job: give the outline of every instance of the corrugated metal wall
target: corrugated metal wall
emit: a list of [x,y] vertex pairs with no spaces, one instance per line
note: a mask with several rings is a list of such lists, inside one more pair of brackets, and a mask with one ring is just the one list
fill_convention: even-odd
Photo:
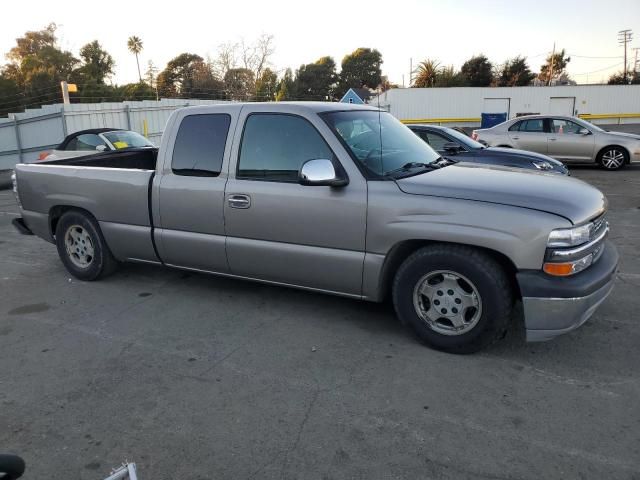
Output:
[[65,136],[76,131],[91,128],[108,127],[128,129],[143,133],[145,119],[147,123],[149,140],[158,145],[167,120],[172,111],[183,106],[222,103],[222,101],[214,100],[184,99],[163,99],[159,101],[149,101],[113,103],[50,105],[35,109],[30,109],[22,113],[12,114],[10,118],[0,120],[0,170],[13,168],[16,163],[36,161],[41,152],[49,150],[62,141]]
[[[393,115],[402,120],[419,120],[456,125],[479,125],[481,113],[502,113],[493,110],[502,109],[512,118],[518,114],[531,113],[549,114],[572,109],[569,105],[573,104],[573,114],[583,115],[595,123],[640,123],[640,85],[586,85],[581,86],[528,87],[444,88],[415,88],[393,89],[371,99],[370,104],[387,108]],[[609,118],[589,118],[594,115],[613,115]],[[572,114],[568,111],[564,114]]]

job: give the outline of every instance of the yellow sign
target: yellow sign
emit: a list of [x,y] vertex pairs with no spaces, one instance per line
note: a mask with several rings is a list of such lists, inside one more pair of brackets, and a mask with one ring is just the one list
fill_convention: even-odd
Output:
[[78,91],[77,86],[76,84],[68,84],[68,92],[72,92],[74,93]]

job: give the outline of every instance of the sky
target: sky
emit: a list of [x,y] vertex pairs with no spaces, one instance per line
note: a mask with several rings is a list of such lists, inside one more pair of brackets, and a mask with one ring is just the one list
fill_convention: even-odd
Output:
[[[140,60],[143,73],[149,59],[161,70],[170,59],[183,52],[215,57],[218,45],[230,42],[251,41],[263,33],[274,35],[275,52],[271,61],[277,71],[297,67],[326,55],[332,56],[339,65],[344,55],[359,47],[377,48],[383,55],[382,71],[393,82],[408,85],[410,65],[428,58],[459,68],[465,60],[476,54],[484,54],[495,64],[517,55],[527,56],[532,71],[537,72],[555,43],[557,49],[563,48],[572,56],[567,72],[580,84],[601,82],[623,67],[623,49],[617,42],[617,31],[629,28],[635,32],[631,47],[640,47],[640,0],[540,0],[524,2],[520,0],[423,0],[351,2],[328,0],[317,2],[291,1],[228,1],[143,2],[115,0],[102,2],[31,0],[27,2],[8,2],[0,19],[0,52],[6,53],[26,31],[40,29],[52,22],[58,24],[59,45],[77,55],[81,46],[97,39],[117,62],[113,82],[121,84],[138,81],[135,57],[126,50],[127,37],[135,34],[143,40],[144,48]],[[634,51],[629,49],[629,65],[633,63]]]

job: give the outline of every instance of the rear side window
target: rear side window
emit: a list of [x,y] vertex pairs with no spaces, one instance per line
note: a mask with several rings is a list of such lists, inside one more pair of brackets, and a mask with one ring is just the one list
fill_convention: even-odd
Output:
[[174,146],[172,160],[172,169],[175,174],[197,176],[216,176],[220,174],[231,118],[229,114],[199,114],[184,117],[179,128]]
[[524,122],[520,121],[513,124],[508,130],[511,131],[519,131],[521,126]]
[[519,130],[521,132],[536,132],[540,133],[545,131],[544,126],[544,119],[531,119],[521,122]]
[[237,176],[241,178],[288,182],[297,182],[298,172],[303,163],[312,159],[333,159],[333,153],[315,127],[305,119],[294,115],[280,114],[254,114],[247,117],[242,139]]

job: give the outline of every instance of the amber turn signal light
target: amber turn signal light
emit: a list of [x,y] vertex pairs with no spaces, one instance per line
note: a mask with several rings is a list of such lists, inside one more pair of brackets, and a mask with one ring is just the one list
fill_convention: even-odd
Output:
[[545,273],[556,276],[567,276],[573,273],[573,263],[546,263],[542,266]]

